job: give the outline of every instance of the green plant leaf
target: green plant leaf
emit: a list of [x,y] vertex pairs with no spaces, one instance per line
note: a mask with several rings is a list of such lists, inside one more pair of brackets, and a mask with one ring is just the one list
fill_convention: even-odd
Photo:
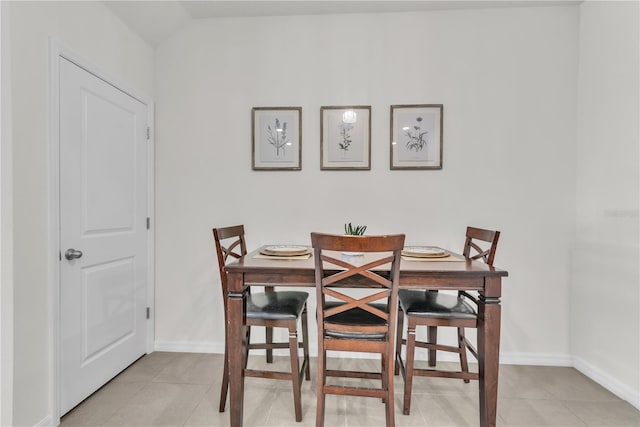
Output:
[[366,225],[356,225],[355,227],[350,223],[344,225],[345,231],[345,235],[354,235],[359,236],[364,235],[365,232],[367,227]]

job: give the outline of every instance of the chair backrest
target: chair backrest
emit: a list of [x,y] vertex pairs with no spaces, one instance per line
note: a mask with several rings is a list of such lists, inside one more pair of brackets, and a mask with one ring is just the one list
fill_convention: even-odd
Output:
[[[314,249],[318,312],[318,337],[324,337],[326,332],[347,333],[378,334],[383,333],[390,337],[393,336],[397,311],[397,285],[399,281],[400,253],[404,245],[405,235],[373,236],[352,236],[311,233],[312,245]],[[330,317],[355,308],[365,310],[381,320],[375,324],[359,325],[346,325],[325,321]],[[341,288],[362,288],[368,290],[357,297],[341,292]],[[345,255],[341,252],[363,252],[363,256]],[[343,304],[327,304],[327,297]],[[370,305],[381,300],[384,305],[383,309],[378,305]],[[382,267],[390,263],[390,268]]]
[[[467,258],[474,260],[482,259],[488,265],[493,266],[498,240],[500,235],[499,231],[488,230],[471,227],[467,227],[465,244],[463,254]],[[484,242],[489,244],[488,248],[484,248],[478,242]],[[475,252],[472,256],[471,252],[472,248]]]
[[[212,229],[216,247],[219,271],[225,304],[225,312],[226,310],[227,278],[224,268],[229,257],[236,259],[243,257],[247,252],[246,244],[244,236],[244,229],[243,225],[237,225],[228,227]],[[230,239],[234,239],[225,245],[221,242]]]

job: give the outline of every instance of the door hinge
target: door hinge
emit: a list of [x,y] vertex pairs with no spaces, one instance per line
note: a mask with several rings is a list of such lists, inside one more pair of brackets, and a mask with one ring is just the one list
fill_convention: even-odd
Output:
[[151,127],[147,126],[146,134],[147,140],[150,140],[150,128]]
[[146,307],[146,319],[150,319],[150,307]]
[[150,230],[150,225],[151,225],[150,221],[150,217],[147,217],[146,220],[146,226],[147,230]]

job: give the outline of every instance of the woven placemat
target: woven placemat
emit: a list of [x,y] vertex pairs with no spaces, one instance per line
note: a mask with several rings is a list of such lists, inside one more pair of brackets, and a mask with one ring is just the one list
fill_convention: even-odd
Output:
[[464,257],[449,254],[449,255],[445,257],[414,257],[402,256],[402,259],[406,261],[429,262],[456,262],[465,261]]
[[303,254],[304,255],[284,256],[271,256],[258,253],[258,254],[254,255],[253,258],[257,259],[288,260],[304,260],[309,259],[312,255],[311,253]]

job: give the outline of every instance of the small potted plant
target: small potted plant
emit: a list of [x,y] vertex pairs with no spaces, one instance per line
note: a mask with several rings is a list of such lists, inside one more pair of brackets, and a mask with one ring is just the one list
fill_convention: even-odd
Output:
[[[354,226],[350,223],[344,225],[345,235],[360,236],[364,235],[367,227],[366,225],[358,225]],[[365,255],[361,252],[343,252],[343,255],[350,256],[358,256]]]
[[344,225],[345,233],[345,235],[349,235],[360,236],[364,235],[365,232],[367,227],[366,225],[356,225],[355,227],[350,223]]

